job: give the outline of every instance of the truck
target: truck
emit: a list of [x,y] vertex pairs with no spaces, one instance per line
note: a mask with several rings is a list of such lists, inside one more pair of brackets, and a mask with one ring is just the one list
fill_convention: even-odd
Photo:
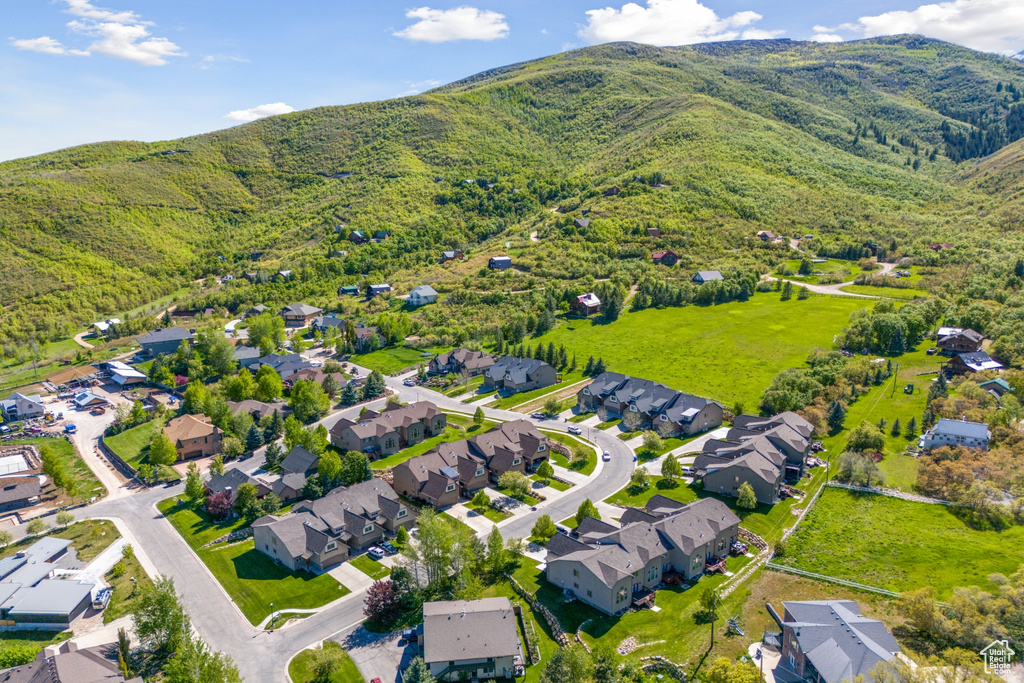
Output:
[[73,434],[77,432],[77,425],[69,423],[64,426],[64,432],[68,434]]

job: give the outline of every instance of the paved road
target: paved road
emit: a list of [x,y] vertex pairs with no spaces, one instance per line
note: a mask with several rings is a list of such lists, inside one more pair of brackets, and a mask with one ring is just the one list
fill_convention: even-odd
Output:
[[[150,489],[131,495],[127,489],[112,489],[123,492],[78,511],[79,518],[92,517],[114,518],[127,527],[159,572],[174,579],[196,629],[213,649],[232,656],[246,681],[252,683],[278,683],[287,680],[287,662],[300,651],[353,627],[362,621],[363,594],[356,591],[316,614],[286,628],[270,633],[251,626],[209,571],[155,507],[159,501],[183,493],[183,482],[171,487]],[[575,487],[566,496],[541,504],[536,511],[501,526],[504,536],[528,536],[537,517],[546,513],[556,520],[571,516],[584,499],[600,500],[626,486],[633,468],[632,452],[622,441],[611,435],[584,428],[584,434],[613,457],[607,464],[598,459],[598,466],[589,483]],[[433,391],[402,386],[402,378],[388,378],[388,385],[405,401],[429,400],[446,410],[467,413],[467,405]],[[484,408],[487,417],[500,420],[530,419],[519,413]],[[322,421],[329,429],[340,417],[357,415],[363,405],[337,412]],[[571,423],[543,419],[534,423],[545,429],[566,432]],[[255,469],[262,460],[257,456],[243,464],[247,470]],[[102,469],[105,463],[86,460],[91,467]],[[83,453],[92,452],[91,445],[85,443]],[[267,593],[268,603],[274,594]],[[379,407],[383,401],[370,404]]]
[[[779,278],[766,274],[762,279],[771,280],[780,280],[784,282],[789,282],[797,287],[805,287],[811,292],[821,294],[827,294],[851,297],[855,298],[876,299],[882,298],[882,296],[862,294],[847,291],[842,288],[856,284],[853,280],[845,282],[828,285],[809,284],[783,278]],[[883,276],[888,275],[896,268],[896,264],[888,263],[883,263],[877,275]]]

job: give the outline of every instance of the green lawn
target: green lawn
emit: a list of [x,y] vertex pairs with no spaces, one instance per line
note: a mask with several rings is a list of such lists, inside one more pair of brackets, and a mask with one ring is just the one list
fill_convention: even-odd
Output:
[[[413,368],[421,363],[425,365],[430,359],[434,355],[448,351],[451,347],[438,347],[426,349],[420,349],[403,346],[392,346],[366,354],[354,355],[351,359],[355,364],[372,370],[376,370],[386,375],[397,373],[408,368]],[[423,356],[424,352],[430,355]]]
[[539,475],[535,474],[529,477],[530,479],[537,482],[546,482],[546,485],[559,491],[568,491],[573,485],[553,479],[546,480]]
[[459,415],[448,414],[448,423],[464,427],[464,431],[459,431],[449,438],[443,433],[437,436],[429,438],[419,443],[388,456],[371,462],[371,469],[384,469],[395,466],[412,458],[425,453],[435,448],[441,443],[463,439],[488,430],[496,426],[497,422],[486,420],[479,426],[473,424],[472,418]]
[[120,562],[126,571],[119,576],[115,576],[115,570],[111,569],[105,576],[106,581],[114,590],[110,601],[104,612],[104,624],[109,623],[129,613],[139,597],[148,586],[152,585],[151,581],[136,556]]
[[[565,433],[546,430],[539,430],[551,439],[559,442],[572,448],[574,445],[583,444],[593,449],[594,445],[587,440]],[[588,476],[593,473],[597,463],[598,454],[592,451],[588,459],[587,465],[578,471],[583,474]],[[551,450],[550,456],[554,464],[557,464],[565,468],[570,469],[568,459],[564,456]]]
[[[162,419],[157,418],[110,437],[105,437],[104,442],[107,446],[136,470],[143,464],[148,464],[150,442],[156,429],[162,429],[164,423]],[[159,475],[161,479],[180,479],[181,475],[171,467],[165,466],[160,466]]]
[[921,297],[927,297],[930,293],[926,290],[907,288],[885,287],[869,285],[850,285],[842,288],[843,291],[854,293],[898,299],[902,299],[909,300]]
[[945,506],[910,502],[878,495],[855,493],[839,489],[826,489],[788,543],[785,555],[778,562],[802,569],[901,592],[932,585],[941,599],[950,596],[954,587],[972,585],[995,592],[998,588],[987,579],[991,573],[1013,574],[1024,562],[1024,526],[1014,526],[1002,532],[978,531],[967,526]]
[[65,439],[45,438],[13,440],[5,443],[10,445],[21,444],[29,444],[34,445],[41,449],[46,446],[51,449],[69,472],[73,473],[75,479],[79,486],[78,499],[87,501],[95,497],[102,497],[107,492],[87,464],[80,457],[75,446]]
[[643,507],[651,497],[658,494],[683,503],[689,503],[698,499],[698,494],[696,490],[682,481],[677,481],[675,486],[661,477],[652,476],[648,487],[638,492],[633,492],[631,487],[626,487],[604,500],[608,503],[628,507]]
[[[833,338],[848,321],[849,313],[873,303],[850,298],[814,297],[804,300],[780,301],[778,293],[757,294],[747,302],[733,302],[717,306],[656,309],[624,313],[616,322],[608,324],[578,320],[564,322],[555,330],[535,341],[566,346],[568,353],[579,358],[603,358],[609,370],[656,380],[674,388],[723,401],[729,406],[739,400],[749,407],[756,406],[764,390],[780,370],[803,365],[809,352],[816,348],[831,348]],[[671,349],[671,353],[652,353],[651,349]]]
[[[70,540],[78,558],[84,562],[89,562],[122,536],[112,522],[105,520],[87,520],[72,524],[63,529],[57,528],[50,531],[44,536]],[[28,537],[0,548],[0,558],[10,557],[32,545],[42,537]],[[47,520],[52,524],[53,519]]]
[[674,437],[663,439],[663,446],[659,449],[653,450],[648,450],[642,446],[637,451],[638,461],[642,463],[655,459],[666,453],[670,452],[703,435],[704,434],[698,434],[682,439]]
[[793,274],[787,275],[785,279],[811,284],[818,284],[821,275],[830,274],[845,270],[849,274],[843,276],[844,281],[851,281],[858,275],[863,272],[857,262],[838,259],[830,259],[823,263],[812,263],[813,274],[804,276],[798,275],[801,260],[797,259],[787,260],[786,265]]
[[379,562],[373,559],[366,554],[363,554],[349,560],[349,564],[376,580],[387,577],[390,573],[390,569]]
[[452,516],[446,512],[441,512],[437,514],[447,523],[455,529],[461,529],[467,531],[472,537],[476,533],[474,530],[462,521]]
[[[524,600],[513,591],[511,586],[506,580],[500,580],[494,584],[486,587],[481,597],[505,597],[514,603],[518,602],[522,608],[524,620],[529,626],[531,642],[536,643],[540,656],[540,663],[526,668],[525,676],[516,679],[517,683],[537,683],[545,665],[557,650],[559,646],[552,636],[546,621],[542,617],[538,617]],[[523,558],[520,568],[515,571],[515,577],[532,578],[536,573],[536,563],[527,558]],[[519,628],[519,636],[526,655],[524,635]]]
[[[531,495],[525,495],[521,502],[527,505],[533,506],[537,504],[540,500]],[[510,489],[497,486],[492,487],[500,493],[508,497],[513,497]]]
[[467,508],[476,513],[483,516],[496,524],[512,516],[511,514],[500,511],[488,505],[484,506],[479,506],[467,505]]
[[440,392],[450,397],[455,397],[460,396],[468,392],[475,392],[483,383],[484,379],[483,375],[478,375],[478,376],[470,378],[469,382],[465,385],[457,383]]
[[[348,653],[339,645],[332,641],[325,641],[323,647],[328,650],[337,652],[341,662],[339,668],[333,673],[328,682],[320,681],[316,683],[364,683],[364,679]],[[316,654],[313,649],[308,649],[301,652],[293,658],[289,665],[288,672],[293,683],[313,683],[315,679],[313,669]]]
[[271,614],[271,600],[276,610],[299,609],[310,609],[323,606],[347,594],[348,590],[328,574],[317,575],[307,572],[292,572],[255,549],[253,540],[203,549],[204,545],[227,533],[243,526],[244,522],[240,519],[219,523],[212,522],[203,511],[186,505],[176,506],[176,499],[171,498],[160,503],[158,508],[208,567],[249,621],[256,626]]
[[[576,371],[563,373],[563,379],[560,383],[530,391],[517,393],[504,398],[499,397],[497,401],[487,406],[493,408],[510,409],[530,402],[542,397],[559,392],[585,379],[581,369]],[[576,402],[573,401],[570,406]]]
[[602,431],[607,430],[617,425],[621,424],[621,418],[613,418],[613,419],[598,423],[594,428]]

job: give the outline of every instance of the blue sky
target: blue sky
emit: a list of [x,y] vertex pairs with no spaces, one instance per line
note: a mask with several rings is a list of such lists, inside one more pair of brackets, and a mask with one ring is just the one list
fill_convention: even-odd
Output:
[[111,139],[160,140],[224,128],[261,115],[408,95],[491,68],[587,45],[622,40],[668,45],[740,38],[788,37],[793,39],[848,40],[890,33],[915,32],[1006,55],[1024,49],[1024,0],[953,0],[931,4],[916,0],[613,0],[467,0],[463,2],[406,0],[246,0],[5,0],[0,45],[0,161],[79,144]]

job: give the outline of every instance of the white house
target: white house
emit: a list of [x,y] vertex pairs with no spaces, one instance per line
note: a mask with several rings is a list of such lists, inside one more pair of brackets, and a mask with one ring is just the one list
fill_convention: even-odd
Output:
[[142,372],[120,361],[111,361],[107,364],[111,374],[111,379],[116,383],[122,386],[127,385],[143,383],[147,381],[147,376]]
[[407,297],[407,303],[412,306],[420,306],[435,303],[438,297],[438,292],[428,285],[420,285],[413,289]]
[[926,431],[919,439],[919,447],[925,451],[944,446],[960,446],[987,450],[991,434],[986,424],[953,420],[943,418],[931,429]]

